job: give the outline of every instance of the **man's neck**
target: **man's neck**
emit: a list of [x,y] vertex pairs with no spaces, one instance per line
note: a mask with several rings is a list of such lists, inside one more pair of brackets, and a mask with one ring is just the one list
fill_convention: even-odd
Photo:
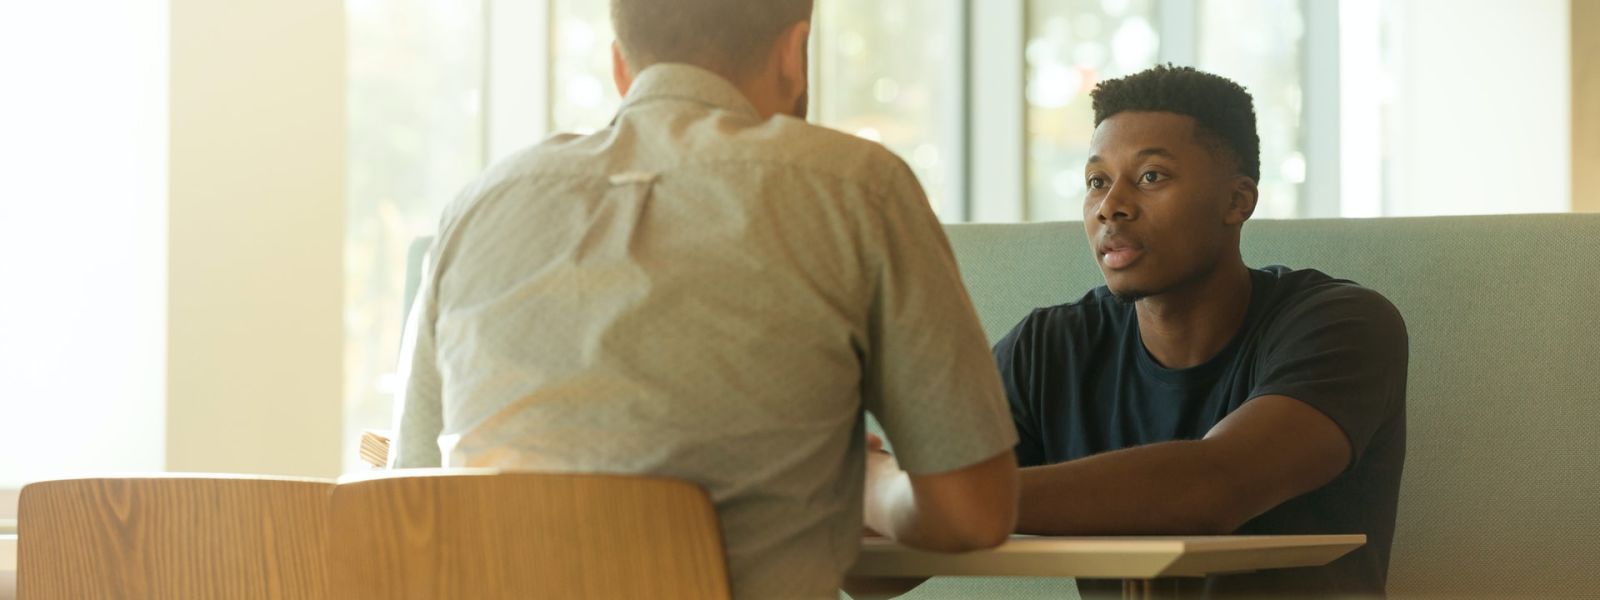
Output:
[[1249,270],[1241,261],[1234,259],[1204,278],[1177,290],[1139,300],[1135,306],[1143,344],[1158,363],[1167,368],[1178,369],[1200,365],[1214,357],[1230,343],[1242,326],[1248,311],[1252,294],[1252,283]]

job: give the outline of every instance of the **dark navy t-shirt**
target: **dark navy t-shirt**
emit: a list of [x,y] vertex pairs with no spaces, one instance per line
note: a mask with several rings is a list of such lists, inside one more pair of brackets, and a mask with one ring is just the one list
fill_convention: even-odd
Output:
[[[1036,310],[994,347],[1020,438],[1015,452],[1022,467],[1048,465],[1136,446],[1178,440],[1197,440],[1248,400],[1273,394],[1295,398],[1327,414],[1348,436],[1353,453],[1351,466],[1328,485],[1287,502],[1247,522],[1236,535],[1367,534],[1368,544],[1325,567],[1277,570],[1181,581],[1185,597],[1275,596],[1280,597],[1381,595],[1384,591],[1405,450],[1405,399],[1409,341],[1400,313],[1379,293],[1316,271],[1272,267],[1251,272],[1253,289],[1249,309],[1237,336],[1213,359],[1189,369],[1166,369],[1157,363],[1142,344],[1134,306],[1118,299],[1102,286],[1074,303]],[[1081,581],[1084,592],[1119,591],[1116,583]]]

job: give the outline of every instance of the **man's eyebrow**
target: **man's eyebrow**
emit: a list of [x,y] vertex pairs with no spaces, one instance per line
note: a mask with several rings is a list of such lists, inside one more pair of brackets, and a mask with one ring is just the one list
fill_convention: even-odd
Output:
[[[1159,147],[1153,147],[1141,150],[1135,154],[1136,157],[1141,159],[1156,156],[1176,160],[1176,156],[1167,149]],[[1086,164],[1092,164],[1104,162],[1102,157],[1097,154],[1089,157]]]

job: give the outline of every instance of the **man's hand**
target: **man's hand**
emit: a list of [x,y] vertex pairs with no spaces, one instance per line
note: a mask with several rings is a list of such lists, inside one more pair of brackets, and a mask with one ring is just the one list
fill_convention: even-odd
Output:
[[[866,432],[866,484],[870,494],[875,482],[880,481],[885,477],[890,477],[901,471],[892,455],[883,450],[884,443],[881,437],[870,432]],[[874,529],[870,523],[865,523],[864,528],[864,537],[885,537],[884,533]]]

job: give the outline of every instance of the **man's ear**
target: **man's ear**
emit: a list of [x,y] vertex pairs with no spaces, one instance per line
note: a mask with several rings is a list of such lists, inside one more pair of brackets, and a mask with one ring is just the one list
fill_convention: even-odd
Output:
[[1230,193],[1230,201],[1225,222],[1231,226],[1241,226],[1251,218],[1257,206],[1259,198],[1259,188],[1257,183],[1254,179],[1244,176],[1236,176],[1234,180],[1234,185]]
[[[777,52],[778,71],[784,93],[802,101],[808,96],[809,82],[809,40],[811,25],[809,21],[799,21],[783,33],[776,48]],[[804,118],[803,112],[795,116]]]
[[629,70],[619,41],[614,41],[612,45],[612,71],[614,83],[618,92],[621,97],[626,97],[631,86],[633,77]]

